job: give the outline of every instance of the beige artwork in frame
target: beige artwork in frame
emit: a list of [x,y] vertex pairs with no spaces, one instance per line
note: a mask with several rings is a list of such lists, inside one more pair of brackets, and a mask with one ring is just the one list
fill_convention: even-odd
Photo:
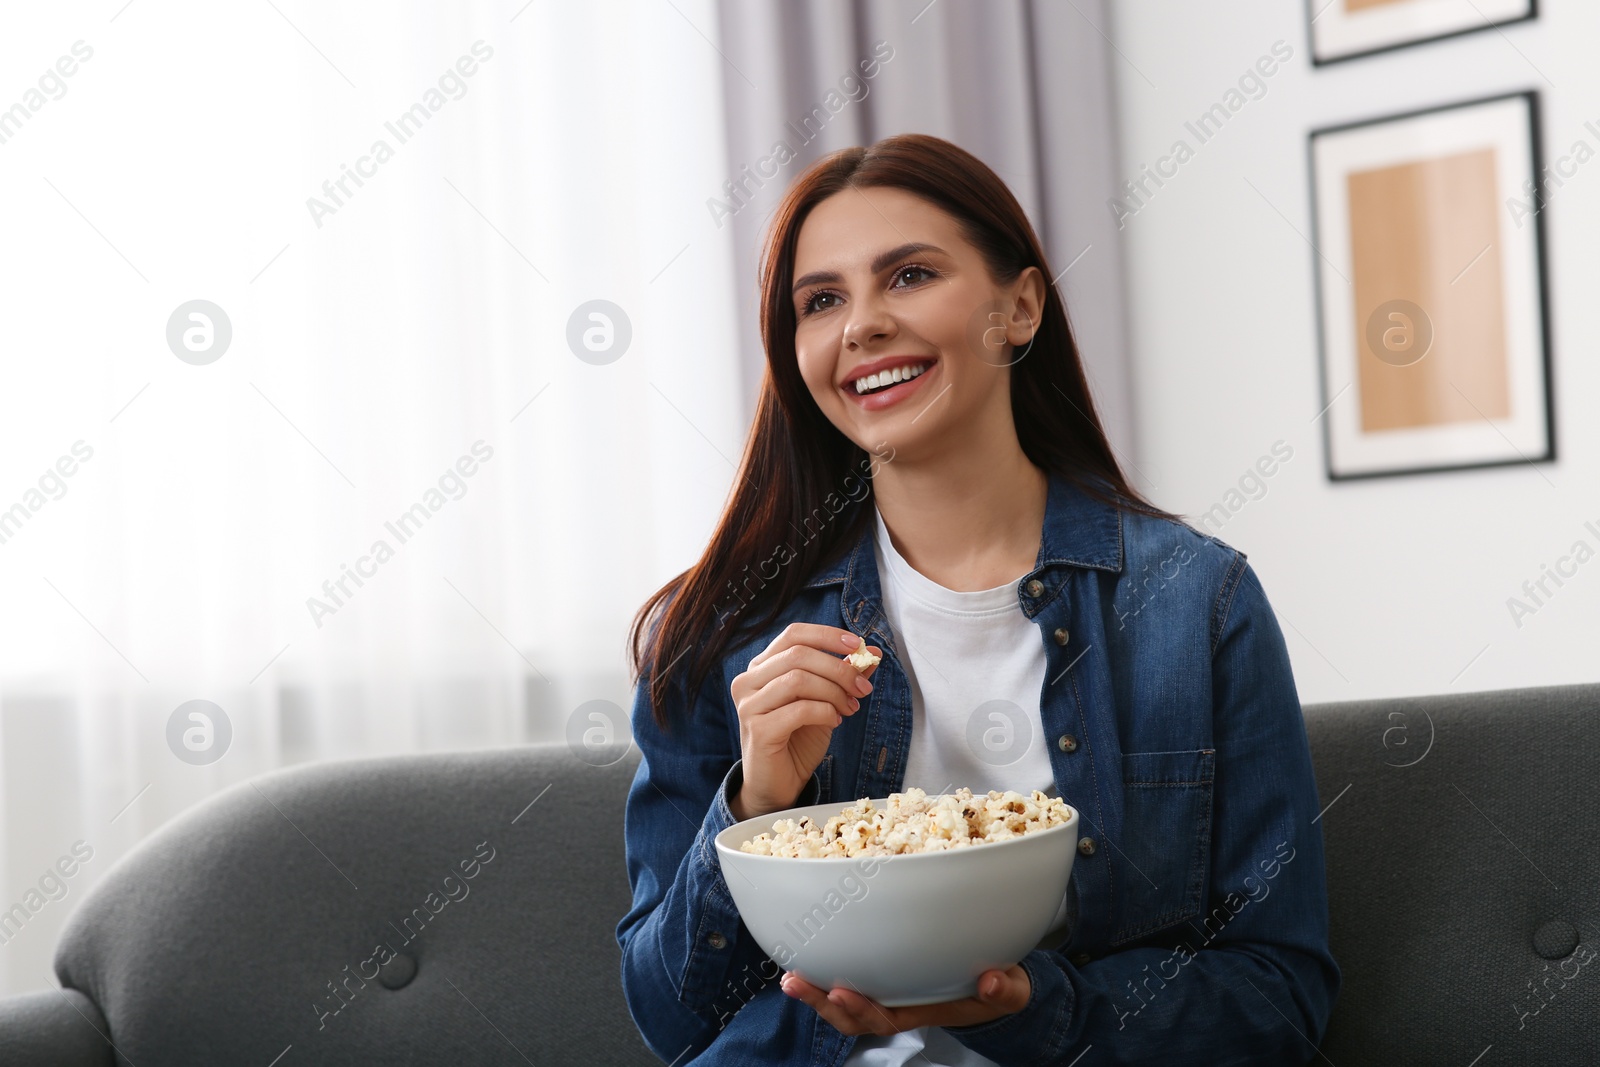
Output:
[[1538,165],[1538,97],[1531,90],[1318,130],[1310,135],[1322,396],[1320,413],[1330,480],[1553,460],[1554,452],[1542,200],[1533,195]]

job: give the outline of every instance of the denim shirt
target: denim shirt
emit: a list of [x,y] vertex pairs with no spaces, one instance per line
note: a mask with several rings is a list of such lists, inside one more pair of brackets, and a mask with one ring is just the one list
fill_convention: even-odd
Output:
[[[1304,723],[1282,632],[1246,554],[1183,523],[1116,510],[1051,474],[1038,562],[1017,584],[1018,606],[1036,625],[1049,662],[1038,709],[1059,795],[1080,812],[1082,836],[1066,900],[1071,932],[1054,947],[1038,946],[1022,959],[1032,990],[1022,1010],[979,1025],[946,1028],[961,1043],[1004,1067],[1067,1065],[1092,1045],[1094,1063],[1201,1065],[1305,1063],[1316,1054],[1340,986],[1341,973],[1331,954],[1319,803]],[[855,1042],[778,987],[782,969],[755,943],[732,901],[713,844],[714,835],[737,821],[727,806],[743,780],[738,716],[729,691],[732,681],[790,622],[817,622],[850,629],[885,650],[870,694],[833,732],[829,749],[795,806],[883,797],[900,789],[913,726],[911,693],[884,614],[869,523],[856,545],[816,575],[773,623],[730,649],[689,709],[674,707],[671,733],[655,726],[644,679],[634,689],[631,729],[642,756],[626,802],[624,835],[633,906],[616,927],[625,1000],[648,1047],[670,1065],[840,1065]]]

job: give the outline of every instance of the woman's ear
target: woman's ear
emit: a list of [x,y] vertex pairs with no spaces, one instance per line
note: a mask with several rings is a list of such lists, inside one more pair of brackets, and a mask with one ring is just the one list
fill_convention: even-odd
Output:
[[1018,347],[1029,345],[1042,325],[1042,311],[1046,295],[1046,284],[1042,273],[1037,267],[1029,266],[1022,271],[1012,285],[1013,310],[1007,324],[1006,338],[1008,343]]

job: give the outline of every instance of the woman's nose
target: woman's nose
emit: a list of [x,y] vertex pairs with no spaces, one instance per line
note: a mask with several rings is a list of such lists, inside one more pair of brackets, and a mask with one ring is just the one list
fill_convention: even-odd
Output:
[[871,342],[892,336],[893,330],[893,321],[879,305],[871,301],[860,301],[852,306],[852,315],[844,331],[844,343],[847,348],[860,348],[868,346]]

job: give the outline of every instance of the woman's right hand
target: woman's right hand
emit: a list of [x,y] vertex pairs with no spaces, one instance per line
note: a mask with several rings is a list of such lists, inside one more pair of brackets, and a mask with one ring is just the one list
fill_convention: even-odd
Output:
[[[859,699],[871,691],[870,677],[877,665],[860,672],[843,658],[858,648],[862,638],[848,630],[821,624],[793,623],[786,627],[731,683],[731,693],[738,712],[743,766],[742,786],[729,805],[735,817],[741,820],[792,807],[826,753],[834,727],[860,708]],[[880,657],[883,650],[869,645],[869,650]]]

